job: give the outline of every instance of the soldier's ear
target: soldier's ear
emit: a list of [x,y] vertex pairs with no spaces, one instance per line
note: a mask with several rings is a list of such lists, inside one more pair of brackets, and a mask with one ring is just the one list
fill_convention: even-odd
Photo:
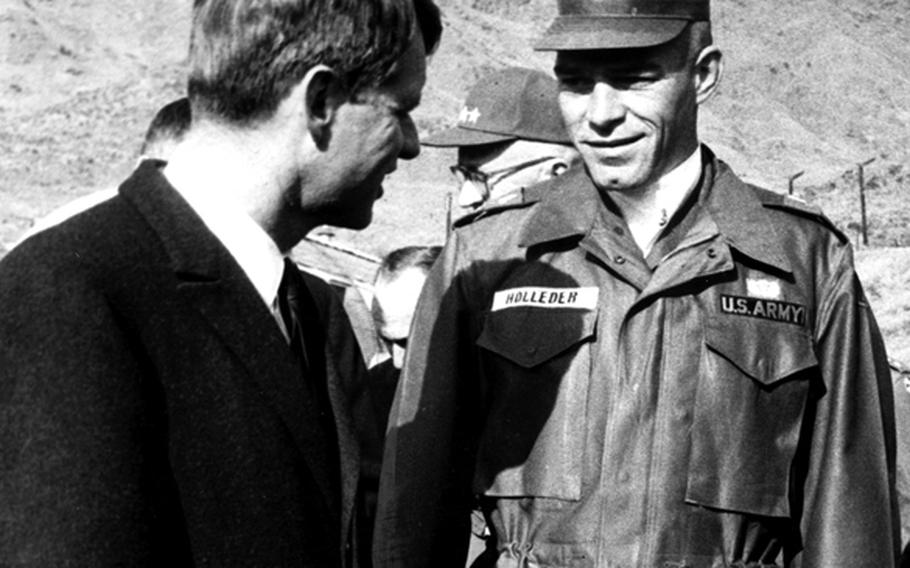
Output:
[[701,50],[695,62],[695,71],[693,79],[695,83],[696,97],[697,104],[701,104],[710,98],[717,89],[723,74],[723,58],[721,50],[713,45],[709,45]]

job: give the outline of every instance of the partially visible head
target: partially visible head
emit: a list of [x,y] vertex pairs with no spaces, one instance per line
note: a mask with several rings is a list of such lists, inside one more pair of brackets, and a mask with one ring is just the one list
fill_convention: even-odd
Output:
[[167,161],[172,151],[183,138],[190,127],[191,121],[191,114],[189,101],[185,96],[163,106],[153,118],[146,132],[144,141],[140,149],[140,153],[143,157]]
[[486,203],[502,202],[509,196],[518,196],[521,189],[548,180],[561,174],[579,160],[579,153],[572,145],[522,140],[473,146],[462,146],[458,148],[457,165],[452,168],[458,182],[458,205],[463,208],[476,209]]
[[421,143],[433,147],[453,147],[458,149],[458,163],[452,170],[458,178],[458,205],[467,208],[476,208],[488,201],[494,201],[519,189],[561,173],[577,156],[566,133],[557,103],[558,86],[553,78],[539,71],[521,67],[509,67],[489,73],[479,79],[471,89],[460,112],[455,126],[427,137]]
[[431,267],[441,252],[441,246],[410,246],[394,250],[385,256],[378,271],[374,284],[374,295],[372,307],[373,317],[377,332],[389,350],[394,366],[399,369],[402,367],[410,326],[421,290]]
[[647,187],[685,160],[698,148],[697,108],[715,92],[722,73],[722,55],[712,42],[708,0],[560,0],[560,14],[535,48],[556,51],[555,73],[559,82],[559,103],[568,131],[580,153],[595,184],[602,189],[631,192]]

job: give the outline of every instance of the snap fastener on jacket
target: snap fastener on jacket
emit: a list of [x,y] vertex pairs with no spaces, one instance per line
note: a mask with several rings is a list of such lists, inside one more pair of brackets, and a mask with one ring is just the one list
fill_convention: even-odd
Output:
[[708,257],[713,259],[717,257],[717,253],[715,249],[711,248],[707,250],[707,253]]
[[619,255],[617,255],[614,259],[614,260],[616,263],[621,265],[625,263],[627,261],[626,260],[623,256]]

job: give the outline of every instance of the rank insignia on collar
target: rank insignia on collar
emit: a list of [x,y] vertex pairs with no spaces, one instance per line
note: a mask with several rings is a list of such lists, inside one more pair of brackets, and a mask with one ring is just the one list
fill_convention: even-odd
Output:
[[756,318],[802,326],[806,324],[806,310],[805,306],[787,302],[762,298],[727,295],[720,295],[720,306],[721,312],[726,314]]

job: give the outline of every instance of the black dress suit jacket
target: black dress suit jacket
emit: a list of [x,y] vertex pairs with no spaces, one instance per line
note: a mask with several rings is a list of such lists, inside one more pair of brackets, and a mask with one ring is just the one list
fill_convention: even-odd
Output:
[[[289,349],[269,310],[229,253],[160,173],[160,163],[144,162],[121,187],[118,196],[26,241],[0,261],[0,565],[156,566],[231,565],[332,567],[353,565],[355,495],[358,484],[359,453],[348,403],[362,385],[363,363],[349,323],[332,289],[317,279],[304,275],[325,333],[326,375],[338,449],[325,453],[326,437]],[[325,463],[329,454],[340,462]]]

